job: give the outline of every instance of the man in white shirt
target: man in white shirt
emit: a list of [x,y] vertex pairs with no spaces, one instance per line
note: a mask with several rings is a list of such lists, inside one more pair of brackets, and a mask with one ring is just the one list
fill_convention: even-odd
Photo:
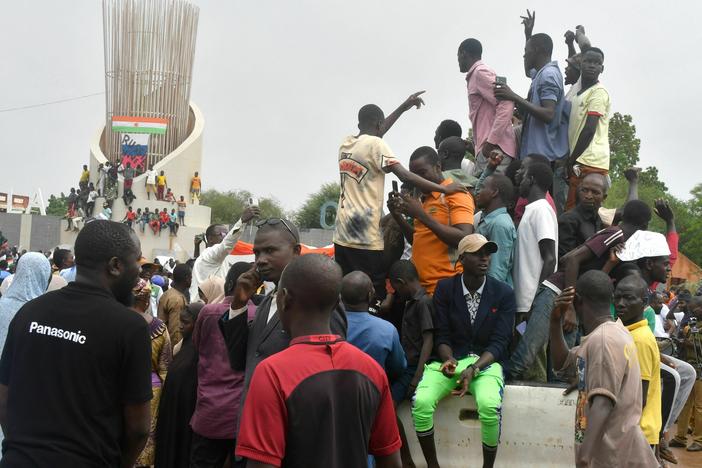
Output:
[[148,171],[146,171],[146,182],[145,180],[146,185],[147,199],[151,200],[150,199],[150,194],[152,193],[156,194],[156,178],[158,173],[154,170],[153,165],[150,165]]
[[659,292],[655,292],[651,297],[650,302],[650,306],[653,310],[655,314],[655,325],[654,334],[656,338],[669,338],[670,334],[670,331],[674,329],[674,325],[671,321],[667,319],[669,312],[668,306],[664,302],[663,294]]
[[229,266],[225,261],[240,237],[242,226],[247,223],[260,214],[259,207],[252,206],[245,209],[242,214],[240,219],[231,229],[227,231],[227,226],[222,224],[214,224],[209,226],[206,231],[204,237],[207,247],[198,257],[193,265],[191,286],[189,291],[191,300],[196,300],[199,296],[198,289],[199,285],[212,276],[218,276],[225,278],[228,272]]
[[86,217],[92,217],[93,215],[95,202],[99,195],[92,182],[89,185],[89,191],[87,199],[86,210]]
[[536,163],[529,166],[519,188],[520,196],[527,198],[528,203],[517,231],[518,237],[515,252],[515,259],[513,271],[513,281],[517,306],[517,313],[527,313],[530,309],[538,287],[545,279],[556,271],[557,263],[558,225],[556,214],[546,200],[546,193],[551,185],[553,177],[553,173],[548,165],[543,163]]

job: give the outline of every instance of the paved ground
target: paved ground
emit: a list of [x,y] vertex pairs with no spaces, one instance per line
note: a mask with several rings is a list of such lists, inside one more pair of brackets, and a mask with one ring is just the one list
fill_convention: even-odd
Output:
[[684,449],[680,448],[671,448],[678,460],[678,464],[675,465],[668,463],[668,467],[695,468],[702,466],[702,452],[688,452]]
[[[668,463],[669,468],[675,467],[684,468],[697,468],[702,466],[702,452],[688,452],[683,448],[671,448],[678,460],[678,464],[675,465]],[[672,437],[676,432],[676,427],[672,427],[669,433]],[[688,443],[690,442],[690,438],[688,435]]]

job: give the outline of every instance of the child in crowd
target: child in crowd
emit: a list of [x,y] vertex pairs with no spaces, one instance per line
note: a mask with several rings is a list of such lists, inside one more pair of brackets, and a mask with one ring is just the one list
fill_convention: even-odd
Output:
[[88,189],[89,193],[88,194],[86,208],[86,217],[92,217],[93,215],[95,202],[99,195],[93,184],[94,183],[90,183]]
[[178,211],[178,222],[180,226],[185,226],[184,218],[185,216],[186,203],[184,199],[184,196],[180,196],[180,198],[178,202],[177,201]]
[[129,206],[124,218],[122,221],[123,222],[132,230],[133,230],[133,225],[136,218],[136,214],[133,210],[131,206]]
[[149,224],[152,230],[154,235],[160,235],[160,230],[161,226],[159,213],[158,209],[155,209],[152,213],[151,215]]
[[[417,386],[423,375],[424,367],[431,354],[433,346],[433,306],[432,299],[421,285],[417,270],[410,260],[399,260],[392,265],[389,271],[390,284],[395,291],[395,300],[406,301],[402,319],[401,334],[401,343],[407,359],[407,366],[404,372],[391,386],[392,397],[396,408],[403,401],[412,399]],[[414,466],[409,449],[404,428],[398,417],[398,426],[403,443],[401,451],[403,466]]]
[[164,170],[162,170],[156,179],[157,189],[157,200],[164,200],[164,195],[167,185],[167,181]]
[[190,192],[191,196],[191,203],[195,204],[195,200],[199,200],[200,195],[201,191],[201,179],[198,172],[194,172],[194,176],[191,180]]
[[142,234],[143,233],[145,233],[145,229],[149,224],[151,216],[151,214],[148,207],[145,207],[144,211],[141,214],[139,222]]
[[177,219],[177,215],[175,209],[172,209],[170,214],[169,216],[169,220],[168,224],[171,236],[177,236],[178,226]]
[[168,225],[170,221],[170,217],[168,213],[166,208],[163,208],[159,215],[160,226],[160,230],[162,230]]
[[142,224],[142,212],[141,208],[137,208],[136,212],[135,221],[134,220],[135,223],[140,229],[142,233],[144,232]]
[[177,201],[176,200],[175,196],[170,188],[168,188],[165,197],[165,201],[169,202],[172,204],[173,204]]

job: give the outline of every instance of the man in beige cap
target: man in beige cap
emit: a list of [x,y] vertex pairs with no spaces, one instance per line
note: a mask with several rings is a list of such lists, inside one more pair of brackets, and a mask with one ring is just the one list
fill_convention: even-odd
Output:
[[463,273],[439,281],[433,299],[435,310],[435,333],[434,342],[437,356],[429,360],[416,391],[412,411],[415,427],[423,453],[429,467],[437,467],[438,463],[433,434],[434,430],[433,417],[437,402],[450,394],[462,396],[469,392],[475,396],[482,432],[484,467],[490,467],[494,464],[500,432],[501,408],[504,380],[502,363],[507,359],[508,346],[511,339],[516,307],[514,292],[510,286],[487,275],[491,255],[497,251],[498,245],[479,234],[472,234],[463,238],[458,245],[459,260],[463,267]]

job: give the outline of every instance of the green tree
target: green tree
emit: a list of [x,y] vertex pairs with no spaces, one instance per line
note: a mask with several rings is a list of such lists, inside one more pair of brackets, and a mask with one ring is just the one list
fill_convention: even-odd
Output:
[[668,192],[668,187],[664,182],[660,180],[659,175],[658,168],[650,166],[641,172],[639,179],[642,186],[652,187],[659,191],[666,193]]
[[627,168],[636,166],[639,160],[640,139],[636,137],[636,128],[633,124],[633,118],[629,115],[625,115],[615,112],[610,120],[609,125],[610,161],[610,175],[612,179],[620,179]]
[[61,217],[65,216],[67,212],[67,198],[63,192],[61,192],[60,196],[50,195],[46,209],[46,214]]
[[[648,167],[640,173],[638,185],[638,198],[652,207],[655,200],[660,198],[665,199],[669,202],[675,214],[676,220],[676,227],[680,237],[679,250],[697,264],[702,263],[702,184],[695,187],[691,192],[692,198],[687,201],[678,199],[669,193],[667,185],[660,179],[658,169],[654,167]],[[610,121],[609,133],[611,157],[610,164],[610,175],[613,183],[604,206],[611,208],[621,207],[626,203],[629,185],[623,174],[627,168],[636,166],[639,161],[640,140],[636,135],[636,130],[631,116],[615,113]],[[664,222],[654,215],[649,229],[660,232],[664,232],[665,228]]]
[[[232,224],[239,219],[249,200],[253,195],[249,192],[244,190],[240,190],[221,192],[213,188],[202,193],[200,203],[211,208],[211,219],[212,223]],[[284,217],[284,211],[279,202],[274,198],[267,197],[258,199],[258,205],[261,211],[261,218],[280,217]]]
[[698,265],[702,265],[702,184],[698,184],[690,192],[692,196],[690,200],[683,202],[677,201],[674,207],[680,238],[681,251]]
[[[309,196],[301,208],[296,212],[295,221],[299,228],[304,229],[321,228],[320,219],[322,206],[328,202],[338,203],[340,192],[340,184],[335,182],[323,184],[319,190]],[[328,209],[325,213],[327,216],[325,220],[328,225],[333,225],[335,220],[336,210]]]

